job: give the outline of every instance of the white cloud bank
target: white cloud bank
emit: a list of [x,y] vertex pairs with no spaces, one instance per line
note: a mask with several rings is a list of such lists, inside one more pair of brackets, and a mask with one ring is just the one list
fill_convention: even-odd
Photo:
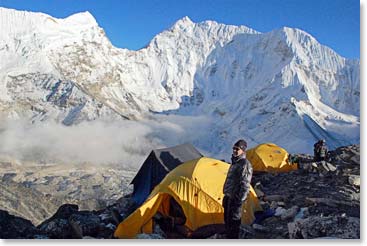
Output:
[[70,163],[115,164],[132,167],[139,167],[152,149],[166,147],[184,143],[193,143],[199,140],[205,134],[210,124],[208,119],[201,117],[175,116],[168,116],[160,115],[153,119],[138,122],[124,120],[112,122],[95,121],[91,122],[85,122],[78,125],[70,126],[65,126],[57,123],[41,122],[30,124],[25,121],[19,120],[2,120],[0,124],[0,156],[6,156],[21,161],[19,162],[28,161],[39,163]]

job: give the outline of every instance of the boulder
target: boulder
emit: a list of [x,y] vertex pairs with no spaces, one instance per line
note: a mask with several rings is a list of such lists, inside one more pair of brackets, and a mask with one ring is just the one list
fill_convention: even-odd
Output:
[[90,212],[84,211],[70,215],[69,219],[69,223],[73,228],[73,230],[78,238],[81,238],[85,236],[97,236],[101,228],[101,222],[100,217]]
[[239,237],[241,239],[248,239],[255,238],[256,233],[254,229],[250,226],[249,225],[241,224],[240,228]]
[[265,195],[263,191],[262,190],[262,186],[261,182],[257,182],[254,187],[253,187],[257,196],[257,197],[261,198]]
[[283,201],[287,199],[287,196],[283,195],[266,195],[264,198],[264,200],[269,202],[276,201]]
[[330,158],[330,162],[344,166],[356,165],[360,166],[360,146],[358,145],[349,145],[351,146],[346,146],[340,147],[329,153]]
[[98,238],[102,238],[111,239],[113,238],[113,234],[116,229],[116,227],[115,225],[110,223],[110,224],[101,223],[99,229],[98,234],[95,236]]
[[305,219],[303,218],[308,217],[309,214],[308,207],[304,207],[300,208],[299,212],[295,215],[294,220]]
[[308,239],[315,238],[330,237],[344,239],[348,239],[352,238],[356,239],[360,238],[360,219],[353,217],[346,217],[345,214],[343,215],[322,217],[318,216],[312,216],[308,218],[298,220],[294,222],[288,223],[289,238],[294,239]]
[[334,172],[338,169],[335,166],[330,163],[323,161],[322,160],[319,164],[319,169],[320,171],[329,172]]
[[77,238],[73,236],[72,230],[67,219],[57,218],[54,219],[49,221],[39,226],[39,230],[43,233],[41,234],[46,234],[49,238],[54,239],[63,239],[70,238],[68,239],[75,238]]
[[289,219],[293,220],[299,210],[299,207],[296,205],[292,207],[293,208],[288,209],[282,213],[280,217],[281,217],[282,220],[289,220]]
[[269,232],[269,229],[266,227],[259,224],[252,224],[252,228],[256,231],[263,232]]
[[36,227],[43,233],[47,235],[50,238],[54,239],[77,238],[81,237],[75,233],[69,223],[69,217],[73,214],[78,212],[78,205],[70,204],[62,204],[59,208],[54,215]]
[[109,238],[113,235],[114,230],[109,223],[102,222],[101,217],[96,213],[92,211],[78,211],[78,206],[71,204],[63,204],[57,211],[53,216],[38,226],[39,230],[50,238],[57,239],[81,239],[87,236],[95,238]]
[[161,235],[162,238],[166,238],[167,237],[165,233],[158,224],[155,224],[153,229],[153,233],[156,234]]
[[72,214],[77,212],[79,208],[78,209],[78,205],[72,204],[62,204],[58,209],[55,214],[48,219],[41,223],[38,227],[38,228],[42,227],[42,225],[46,224],[51,221],[57,219],[63,219],[68,220],[69,218]]
[[278,207],[275,209],[275,213],[274,216],[279,217],[280,217],[285,213],[286,213],[287,210],[282,207]]
[[11,215],[6,211],[0,210],[0,238],[3,239],[30,239],[35,237],[35,235],[39,233],[38,229],[28,220],[24,219],[23,218]]
[[350,175],[348,178],[348,180],[349,184],[359,187],[360,187],[360,176],[358,175]]
[[118,199],[117,201],[113,206],[114,209],[118,211],[120,215],[124,218],[128,217],[134,210],[138,207],[132,199],[130,195],[128,195]]

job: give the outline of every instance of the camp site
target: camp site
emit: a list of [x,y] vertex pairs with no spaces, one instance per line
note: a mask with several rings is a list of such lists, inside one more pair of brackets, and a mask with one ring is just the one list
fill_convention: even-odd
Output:
[[[69,238],[150,239],[225,239],[224,212],[222,204],[224,182],[231,163],[204,156],[192,145],[187,143],[166,148],[151,150],[130,182],[132,188],[131,193],[125,195],[108,207],[95,211],[81,210],[76,204],[62,204],[51,217],[41,223],[37,227],[27,220],[2,212],[1,217],[11,226],[7,228],[3,227],[3,233],[9,237],[28,238]],[[263,143],[248,149],[246,154],[254,169],[249,193],[241,209],[240,239],[278,239],[321,238],[325,237],[340,238],[355,238],[359,235],[359,198],[357,194],[360,184],[358,179],[359,165],[355,156],[358,146],[342,147],[330,152],[328,162],[315,162],[313,156],[305,154],[290,154],[283,148],[273,143]],[[355,199],[344,195],[338,191],[347,187]],[[24,232],[20,236],[19,231]]]
[[0,0],[0,241],[18,239],[81,239],[76,241],[86,243],[108,239],[116,243],[135,242],[139,240],[170,239],[188,242],[199,239],[204,241],[247,243],[254,239],[256,244],[262,239],[299,239],[326,240],[330,243],[340,239],[361,240],[361,149],[363,88],[361,62],[361,28],[364,0],[277,0],[124,0],[82,1]]
[[[141,235],[151,235],[151,237],[161,237],[154,234],[160,233],[168,238],[221,238],[224,229],[223,224],[223,208],[221,204],[223,198],[222,187],[230,164],[222,161],[202,156],[194,147],[187,144],[164,149],[152,151],[133,180],[134,191],[131,197],[135,201],[139,191],[149,191],[149,195],[142,204],[137,203],[134,211],[123,219],[114,232],[114,236],[118,238],[145,238]],[[307,195],[297,191],[304,189],[297,184],[303,180],[321,175],[333,175],[336,170],[322,166],[317,167],[307,156],[299,156],[297,162],[291,162],[289,153],[283,148],[272,143],[265,143],[246,150],[247,157],[253,165],[254,173],[254,179],[253,186],[242,208],[242,238],[265,238],[270,232],[268,228],[261,224],[266,221],[273,226],[276,221],[281,220],[280,224],[293,225],[291,238],[298,238],[297,233],[307,229],[298,224],[309,212],[310,208],[300,204],[303,198],[308,205],[314,203],[314,206],[324,206],[328,204],[341,204],[342,202],[336,200],[324,198],[311,198],[311,193]],[[286,233],[280,230],[271,236],[271,238],[281,238]],[[171,170],[158,178],[155,170]],[[319,223],[316,218],[305,220],[310,224]],[[173,166],[164,160],[177,160]],[[173,205],[180,207],[180,213],[175,212]],[[160,184],[153,187],[149,183],[142,180]],[[177,218],[184,217],[184,223]],[[143,170],[151,170],[143,175]],[[324,223],[333,219],[329,217]],[[292,197],[297,200],[292,203]],[[179,223],[175,225],[175,218]],[[314,179],[315,184],[319,183]]]

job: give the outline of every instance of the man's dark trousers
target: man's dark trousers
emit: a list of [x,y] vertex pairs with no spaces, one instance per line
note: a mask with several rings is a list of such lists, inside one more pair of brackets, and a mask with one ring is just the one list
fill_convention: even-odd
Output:
[[239,233],[241,222],[241,217],[242,213],[241,209],[242,205],[242,202],[237,202],[229,197],[230,196],[224,196],[223,200],[224,214],[224,218],[226,235],[228,239],[238,239],[239,237]]

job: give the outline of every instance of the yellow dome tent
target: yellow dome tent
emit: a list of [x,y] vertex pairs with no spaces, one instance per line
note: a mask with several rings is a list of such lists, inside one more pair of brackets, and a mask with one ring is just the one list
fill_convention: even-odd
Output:
[[272,143],[264,143],[246,151],[246,155],[247,159],[251,162],[254,171],[275,172],[287,172],[298,169],[298,165],[290,163],[288,159],[289,155],[286,150]]
[[[170,197],[174,198],[182,208],[186,218],[186,226],[193,231],[203,226],[213,224],[224,224],[224,219],[222,203],[223,195],[223,185],[229,168],[228,164],[218,160],[203,157],[182,164],[171,171],[153,191],[144,203],[128,217],[119,224],[114,234],[116,238],[133,238],[140,233],[152,233],[153,229],[152,217],[158,212],[164,215],[168,215],[167,209]],[[246,224],[250,224],[255,220],[254,212],[262,210],[258,199],[252,187],[246,202],[243,205],[243,210],[242,223]]]

